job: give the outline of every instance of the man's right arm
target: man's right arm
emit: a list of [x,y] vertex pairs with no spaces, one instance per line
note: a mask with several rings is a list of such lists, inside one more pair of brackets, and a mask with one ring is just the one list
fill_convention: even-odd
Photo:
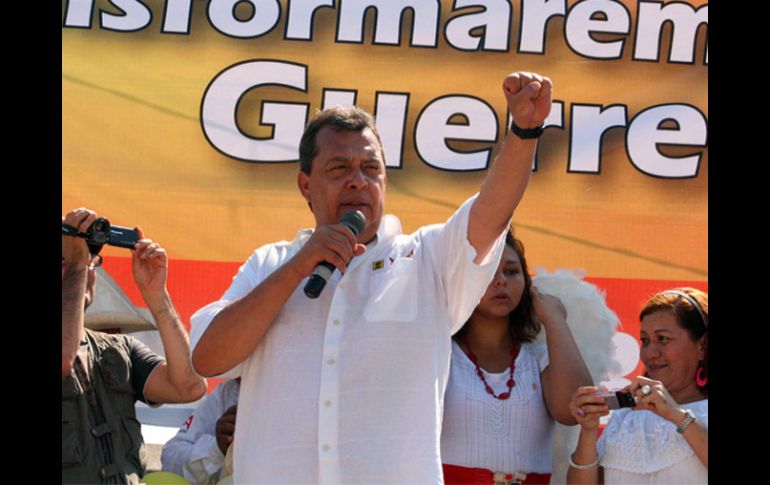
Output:
[[320,262],[327,261],[335,265],[342,272],[351,258],[364,253],[366,247],[358,243],[352,232],[341,224],[318,227],[297,254],[243,296],[229,303],[216,314],[195,345],[192,354],[193,367],[198,374],[205,377],[218,376],[238,365],[251,355],[266,334],[273,321],[302,280],[311,274]]
[[84,312],[85,292],[87,273],[87,263],[70,266],[64,269],[62,281],[62,378],[69,375],[78,351],[84,319]]
[[193,349],[192,356],[193,367],[198,374],[205,377],[217,376],[226,372],[245,360],[254,350],[262,339],[273,321],[304,276],[297,272],[290,261],[276,270],[244,296],[228,304],[215,316]]
[[[62,235],[62,379],[69,375],[78,351],[80,339],[84,331],[85,296],[90,258],[89,250],[84,239],[66,235]],[[61,221],[76,228],[83,233],[96,218],[96,213],[84,208],[80,208],[69,212]]]

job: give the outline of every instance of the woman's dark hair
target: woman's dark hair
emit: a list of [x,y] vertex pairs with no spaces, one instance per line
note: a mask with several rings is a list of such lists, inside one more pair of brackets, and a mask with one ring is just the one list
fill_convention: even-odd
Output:
[[[658,293],[648,300],[641,310],[639,317],[640,321],[646,316],[662,311],[670,313],[675,316],[680,327],[687,331],[692,341],[696,342],[702,338],[704,339],[704,357],[701,363],[702,369],[700,373],[700,378],[708,381],[708,294],[695,288],[685,287],[668,290]],[[704,386],[699,386],[703,393],[708,397],[708,383]],[[682,293],[687,295],[691,298],[684,297]],[[690,298],[695,301],[697,307],[693,303]]]
[[[525,286],[519,304],[509,315],[509,331],[514,341],[523,343],[526,342],[532,342],[537,336],[542,326],[535,316],[533,306],[531,294],[532,282],[525,256],[525,251],[523,243],[515,237],[513,227],[506,234],[505,244],[513,249],[517,254],[521,264],[521,268],[525,282]],[[469,328],[470,318],[465,324],[454,336],[454,339],[461,340]]]

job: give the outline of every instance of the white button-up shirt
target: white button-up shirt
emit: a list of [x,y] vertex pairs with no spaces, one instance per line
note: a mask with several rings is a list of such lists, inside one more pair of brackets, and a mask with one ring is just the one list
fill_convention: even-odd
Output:
[[[384,215],[375,240],[363,255],[352,259],[344,276],[336,270],[318,299],[310,299],[303,294],[304,281],[294,291],[251,356],[225,375],[242,377],[240,398],[234,442],[234,478],[236,484],[257,483],[441,483],[440,442],[443,400],[449,369],[451,335],[464,324],[480,300],[497,267],[505,241],[503,232],[480,264],[475,264],[476,252],[466,237],[473,196],[445,223],[424,227],[410,235],[403,235],[398,218]],[[199,310],[191,319],[191,345],[193,349],[215,315],[230,302],[243,296],[298,252],[313,231],[305,230],[292,242],[281,242],[260,247],[242,267],[221,299]]]

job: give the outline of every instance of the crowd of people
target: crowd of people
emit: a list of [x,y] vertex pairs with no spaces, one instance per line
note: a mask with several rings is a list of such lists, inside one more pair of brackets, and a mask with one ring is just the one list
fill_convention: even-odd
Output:
[[[647,370],[625,389],[633,398],[633,406],[615,410],[600,437],[600,419],[610,413],[609,402],[593,381],[567,323],[568,310],[557,297],[540,292],[532,282],[522,242],[516,236],[509,222],[527,187],[536,146],[552,104],[552,81],[535,73],[516,72],[504,78],[503,91],[512,120],[511,128],[478,194],[467,199],[448,220],[404,235],[397,217],[385,214],[386,171],[380,138],[371,115],[357,108],[332,108],[311,119],[300,143],[299,191],[315,217],[316,229],[301,230],[293,241],[281,241],[258,248],[242,266],[221,298],[197,311],[191,318],[189,338],[166,289],[168,258],[164,249],[137,229],[139,240],[131,251],[134,280],[160,331],[165,357],[160,357],[131,336],[92,331],[84,327],[84,311],[94,298],[95,268],[102,261],[81,236],[62,234],[62,479],[64,483],[138,483],[146,473],[146,459],[134,405],[137,399],[151,405],[199,400],[206,392],[206,377],[227,379],[206,397],[162,451],[162,467],[193,483],[355,483],[549,484],[552,470],[551,446],[554,423],[580,426],[580,437],[569,461],[568,483],[707,483],[708,453],[708,295],[692,288],[669,289],[653,296],[641,309],[641,358]],[[64,216],[61,223],[84,234],[98,215],[83,207]],[[323,262],[333,268],[319,297],[310,299],[302,289]],[[366,221],[357,233],[339,220],[349,211],[360,211]],[[546,342],[535,342],[542,331]]]

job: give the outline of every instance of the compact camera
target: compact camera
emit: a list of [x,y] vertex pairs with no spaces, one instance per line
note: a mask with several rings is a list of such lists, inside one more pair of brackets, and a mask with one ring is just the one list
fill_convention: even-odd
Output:
[[62,234],[85,238],[88,245],[91,250],[92,254],[98,254],[104,244],[120,247],[133,249],[139,238],[137,231],[126,227],[114,226],[105,218],[97,218],[84,233],[79,232],[74,228],[66,224],[62,223]]
[[603,397],[607,406],[611,409],[615,409],[627,407],[634,407],[637,403],[635,398],[629,391],[620,391],[600,392],[593,394]]

